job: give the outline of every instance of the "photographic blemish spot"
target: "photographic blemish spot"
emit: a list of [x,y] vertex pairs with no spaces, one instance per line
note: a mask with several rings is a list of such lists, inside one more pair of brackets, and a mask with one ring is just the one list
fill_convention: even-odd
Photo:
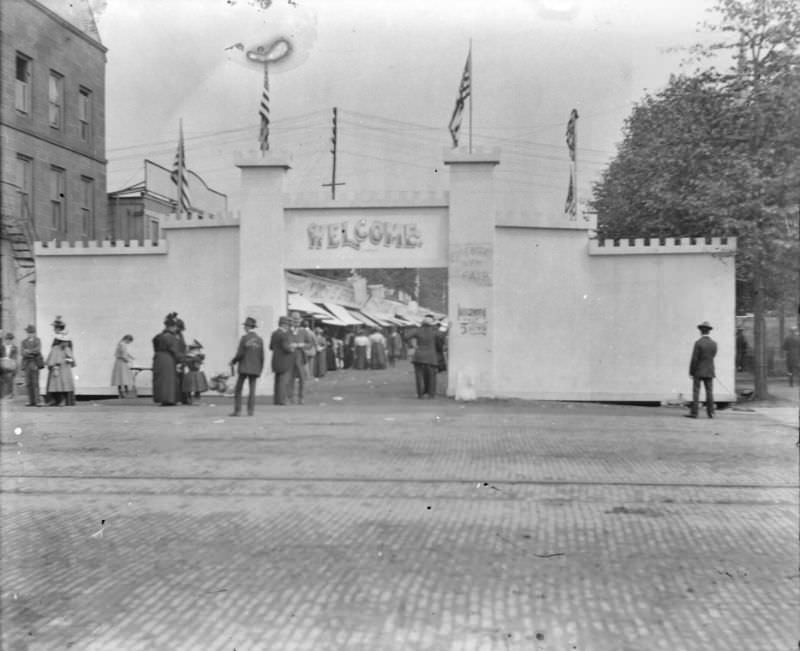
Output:
[[20,427],[16,427],[14,430],[14,434],[18,436],[22,434],[22,428]]

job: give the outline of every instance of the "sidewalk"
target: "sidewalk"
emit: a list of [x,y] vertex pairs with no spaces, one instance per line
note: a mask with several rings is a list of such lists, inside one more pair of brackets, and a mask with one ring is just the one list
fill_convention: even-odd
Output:
[[[796,385],[790,388],[787,377],[769,377],[768,382],[769,400],[752,400],[742,399],[733,409],[741,411],[752,410],[774,421],[800,429],[800,386]],[[753,379],[752,374],[738,373],[736,379],[736,391],[737,395],[753,390]]]

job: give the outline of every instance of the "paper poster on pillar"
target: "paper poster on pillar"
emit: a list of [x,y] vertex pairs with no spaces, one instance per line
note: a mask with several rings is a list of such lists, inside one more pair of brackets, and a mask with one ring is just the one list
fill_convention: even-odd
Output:
[[492,274],[493,258],[493,248],[491,243],[477,242],[470,243],[452,244],[449,257],[450,261],[450,270],[451,284],[471,286],[479,288],[491,288],[493,284]]

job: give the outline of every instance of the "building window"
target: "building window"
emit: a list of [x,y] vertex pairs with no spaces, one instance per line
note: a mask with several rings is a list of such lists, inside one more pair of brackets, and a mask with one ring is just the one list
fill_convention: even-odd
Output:
[[32,205],[33,175],[33,162],[31,158],[23,155],[17,155],[16,161],[17,165],[17,182],[19,201],[19,217],[23,219],[33,220]]
[[52,217],[51,228],[57,232],[66,233],[66,208],[65,185],[65,170],[54,166],[50,169],[51,175],[51,213]]
[[93,179],[81,176],[81,213],[82,237],[90,239],[94,237],[94,183]]
[[159,240],[160,234],[159,229],[160,231],[160,224],[158,219],[150,219],[150,232],[151,240],[153,244],[157,244]]
[[63,76],[51,70],[49,78],[49,89],[48,93],[49,99],[49,122],[50,126],[57,129],[61,129],[63,122]]
[[16,59],[15,98],[15,107],[17,111],[27,114],[30,113],[31,99],[31,70],[32,68],[31,59],[17,52]]
[[87,142],[91,142],[91,126],[92,120],[91,101],[92,93],[87,89],[81,88],[79,92],[79,103],[78,108],[81,140]]

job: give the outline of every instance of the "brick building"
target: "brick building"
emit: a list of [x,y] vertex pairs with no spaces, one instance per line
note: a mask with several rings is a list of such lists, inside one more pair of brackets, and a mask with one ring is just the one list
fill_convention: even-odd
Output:
[[106,48],[102,45],[88,0],[3,0],[0,9],[0,123],[2,195],[2,305],[0,327],[20,333],[26,323],[33,322],[35,313],[35,267],[31,253],[33,240],[73,241],[106,237],[105,88]]

